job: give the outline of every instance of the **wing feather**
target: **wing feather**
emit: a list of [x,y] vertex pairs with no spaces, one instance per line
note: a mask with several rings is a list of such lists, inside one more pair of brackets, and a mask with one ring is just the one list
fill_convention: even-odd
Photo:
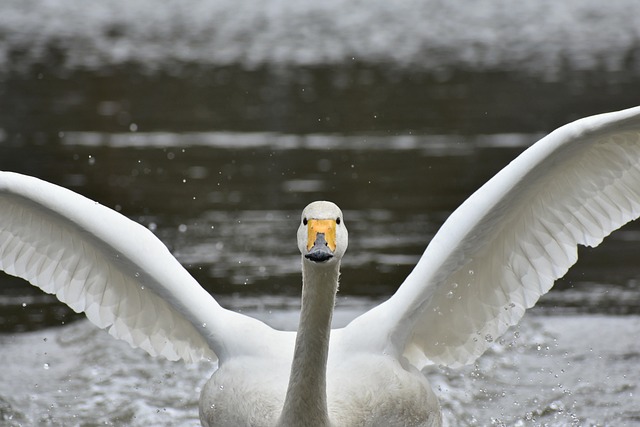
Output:
[[418,367],[431,363],[458,366],[470,363],[485,351],[492,342],[520,320],[526,309],[532,307],[577,260],[577,245],[596,246],[611,232],[640,215],[640,107],[586,118],[562,127],[532,146],[469,198],[453,213],[433,239],[415,268],[395,294],[388,301],[357,318],[347,328],[354,337],[373,334],[381,337],[358,344],[381,347],[406,357]]
[[267,339],[272,330],[261,322],[223,309],[188,273],[150,231],[116,212],[70,191],[34,178],[8,172],[0,172],[0,268],[9,274],[23,278],[44,291],[53,294],[77,312],[84,312],[90,321],[133,346],[142,348],[154,356],[161,355],[171,360],[193,361],[230,355],[245,351]]

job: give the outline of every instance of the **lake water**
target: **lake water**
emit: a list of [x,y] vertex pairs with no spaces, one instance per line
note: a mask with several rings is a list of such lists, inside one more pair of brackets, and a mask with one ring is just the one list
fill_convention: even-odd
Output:
[[[88,7],[71,0],[41,3],[11,0],[0,5],[0,167],[33,175],[72,189],[117,210],[152,229],[199,282],[225,306],[263,319],[277,328],[296,329],[301,277],[295,234],[301,209],[312,200],[330,199],[342,206],[351,241],[345,258],[335,321],[337,327],[391,295],[409,272],[440,225],[463,200],[543,134],[578,117],[637,105],[640,70],[637,1],[580,1],[509,4],[509,14],[499,0],[471,6],[466,2],[399,2],[395,10],[376,0],[363,12],[356,2],[335,0],[319,6],[304,1],[279,8],[255,0],[208,2],[196,0],[158,3],[139,0]],[[632,426],[640,424],[640,288],[637,256],[640,245],[640,224],[631,223],[611,235],[598,249],[581,249],[579,263],[474,365],[460,370],[433,368],[425,372],[440,398],[448,425]],[[55,300],[24,282],[0,273],[0,426],[68,425],[196,426],[199,389],[216,367],[210,364],[187,365],[154,359],[113,339]]]

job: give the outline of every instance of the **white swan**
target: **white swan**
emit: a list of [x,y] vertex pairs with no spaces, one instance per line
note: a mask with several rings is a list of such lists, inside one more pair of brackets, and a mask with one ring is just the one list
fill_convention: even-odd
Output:
[[348,245],[344,219],[338,207],[328,202],[314,202],[303,211],[298,236],[303,272],[302,309],[299,333],[276,331],[260,321],[224,309],[204,291],[150,231],[109,209],[72,192],[34,178],[7,172],[0,173],[0,268],[50,292],[114,336],[155,355],[188,361],[218,357],[219,368],[201,391],[200,416],[203,425],[300,426],[437,426],[442,422],[437,400],[419,369],[433,363],[456,367],[473,361],[549,289],[577,261],[577,244],[596,246],[608,233],[640,215],[640,107],[582,119],[560,128],[528,149],[462,204],[442,226],[407,279],[390,299],[360,316],[344,328],[330,331],[330,321],[337,289],[340,261]]

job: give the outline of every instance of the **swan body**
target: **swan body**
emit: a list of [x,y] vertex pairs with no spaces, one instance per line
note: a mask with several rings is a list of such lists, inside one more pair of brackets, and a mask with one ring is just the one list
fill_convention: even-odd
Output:
[[303,287],[300,325],[294,342],[291,335],[278,344],[279,351],[266,357],[260,353],[222,364],[203,388],[200,407],[200,417],[204,426],[224,425],[279,426],[352,426],[359,425],[382,426],[438,426],[441,421],[439,404],[426,379],[417,369],[402,365],[396,358],[382,353],[363,353],[341,334],[342,330],[330,331],[331,320],[338,284],[340,261],[347,247],[347,232],[341,210],[332,202],[313,202],[303,210],[298,233],[298,246],[302,254]]
[[[441,426],[441,417],[438,400],[424,375],[412,366],[404,366],[391,356],[353,354],[348,351],[349,346],[332,337],[330,354],[327,369],[327,410],[331,426]],[[200,412],[203,426],[234,426],[238,425],[265,426],[276,426],[283,407],[291,367],[293,344],[282,348],[283,353],[290,350],[289,357],[259,358],[238,359],[220,367],[206,384],[201,393]],[[297,423],[279,425],[302,425],[317,426],[314,420],[302,419]]]
[[597,246],[611,231],[640,216],[640,107],[589,117],[563,126],[529,148],[470,197],[448,219],[426,248],[419,262],[394,295],[339,330],[330,328],[341,263],[349,240],[342,212],[331,202],[314,202],[304,209],[297,234],[303,274],[300,326],[297,332],[278,331],[253,318],[224,309],[187,272],[150,231],[110,209],[63,188],[34,178],[9,172],[0,172],[0,268],[54,295],[78,312],[85,312],[91,322],[152,355],[179,361],[218,360],[219,367],[202,390],[199,416],[204,426],[440,426],[441,418],[438,402],[420,368],[432,364],[456,367],[473,362],[530,307],[577,261],[577,245]]

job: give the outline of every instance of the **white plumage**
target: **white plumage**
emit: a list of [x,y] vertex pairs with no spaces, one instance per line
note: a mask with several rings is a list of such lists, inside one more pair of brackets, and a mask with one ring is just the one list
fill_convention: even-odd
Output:
[[174,360],[219,359],[219,368],[202,391],[200,409],[202,423],[211,425],[440,425],[438,402],[418,369],[432,363],[455,367],[472,362],[548,290],[577,261],[577,245],[597,246],[611,231],[640,216],[640,107],[630,109],[586,118],[560,128],[533,145],[462,204],[442,226],[407,279],[390,299],[355,319],[344,328],[329,332],[340,262],[347,245],[345,222],[339,209],[329,202],[316,202],[304,210],[298,237],[303,262],[303,305],[299,334],[274,330],[262,322],[225,309],[206,293],[150,231],[105,207],[68,190],[31,177],[0,171],[0,268],[54,295],[77,311],[84,311],[91,322],[150,354]]

